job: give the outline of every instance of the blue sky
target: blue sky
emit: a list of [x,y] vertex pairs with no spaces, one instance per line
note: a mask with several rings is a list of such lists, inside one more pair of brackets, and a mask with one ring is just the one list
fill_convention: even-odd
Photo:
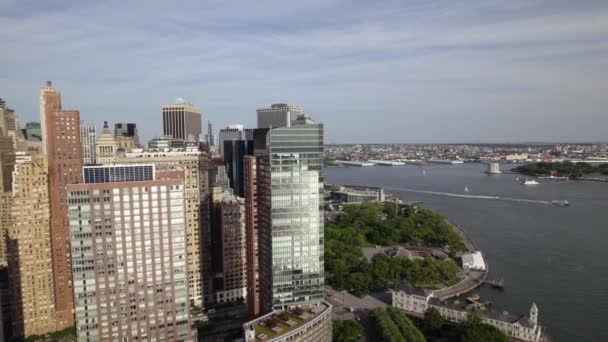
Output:
[[101,126],[101,122],[135,121],[146,138],[162,132],[160,106],[182,97],[202,108],[205,122],[211,119],[216,129],[231,123],[255,125],[255,109],[277,101],[297,104],[326,124],[326,142],[501,142],[534,141],[608,141],[608,1],[511,0],[507,1],[288,1],[42,1],[0,0],[0,94],[25,121],[38,120],[38,89],[48,79],[61,91],[64,108],[80,109],[82,119]]

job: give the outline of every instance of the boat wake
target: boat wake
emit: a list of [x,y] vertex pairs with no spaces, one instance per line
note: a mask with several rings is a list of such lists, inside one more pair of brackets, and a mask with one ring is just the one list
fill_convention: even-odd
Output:
[[517,198],[497,196],[477,195],[463,194],[431,191],[403,188],[390,187],[392,188],[385,188],[387,189],[399,191],[437,195],[451,197],[468,198],[475,199],[498,200],[516,202],[520,202],[540,204],[553,204],[550,201],[536,200]]

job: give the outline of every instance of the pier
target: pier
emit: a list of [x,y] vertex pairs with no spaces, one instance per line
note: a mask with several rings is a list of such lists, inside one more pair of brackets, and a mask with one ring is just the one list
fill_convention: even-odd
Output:
[[505,286],[504,285],[504,279],[499,279],[501,280],[486,280],[485,279],[484,284],[490,285],[493,288],[500,290],[504,290]]

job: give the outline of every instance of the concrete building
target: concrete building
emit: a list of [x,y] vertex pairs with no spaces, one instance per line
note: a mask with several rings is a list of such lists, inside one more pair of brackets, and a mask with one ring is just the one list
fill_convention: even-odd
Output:
[[280,103],[276,104],[272,104],[270,108],[259,108],[256,110],[257,114],[257,128],[267,128],[288,127],[292,125],[303,112],[302,107]]
[[40,140],[42,140],[42,134],[41,127],[40,123],[36,122],[28,122],[25,127],[26,133],[25,135],[26,139],[32,138],[36,138]]
[[308,116],[302,115],[289,126],[266,129],[256,129],[254,133],[255,154],[257,159],[258,233],[260,304],[262,314],[274,309],[303,304],[320,302],[324,297],[324,252],[323,248],[324,224],[322,171],[323,167],[323,124],[312,121]]
[[215,298],[215,303],[219,304],[238,301],[236,300],[245,300],[247,296],[247,279],[246,246],[245,221],[245,211],[244,200],[234,195],[228,191],[220,192],[219,188],[215,188],[213,200],[217,219],[214,223],[218,224],[214,228],[219,239],[215,240],[218,247],[218,252],[214,256],[219,259],[214,261],[215,271],[213,282],[213,291]]
[[310,342],[332,342],[332,305],[324,301],[284,310],[276,310],[247,323],[243,325],[244,338],[245,342],[285,342],[289,341]]
[[176,139],[191,141],[198,139],[202,128],[202,113],[200,109],[187,102],[182,99],[178,99],[175,104],[162,106],[163,120],[163,135],[169,135]]
[[81,122],[80,127],[81,156],[84,165],[92,165],[96,164],[96,129],[94,125]]
[[14,174],[14,187],[10,200],[10,220],[7,231],[7,241],[9,288],[12,328],[14,336],[23,338],[32,335],[43,335],[57,330],[56,319],[56,306],[53,276],[53,267],[51,243],[50,206],[47,159],[45,155],[37,155],[25,159],[16,164]]
[[71,277],[71,255],[69,251],[69,223],[67,217],[67,195],[66,188],[67,184],[80,183],[82,166],[80,136],[80,111],[61,109],[60,94],[48,81],[46,86],[42,88],[40,93],[41,121],[43,140],[43,149],[48,156],[49,184],[50,193],[51,233],[53,256],[53,267],[52,274],[54,278],[55,306],[57,313],[57,329],[61,330],[74,325],[74,307]]
[[[184,176],[182,171],[166,171],[155,173],[153,165],[132,165],[139,177],[137,181],[75,184],[68,186],[69,211],[73,267],[74,295],[76,304],[76,329],[78,341],[130,341],[139,340],[194,341],[189,314],[184,193]],[[108,171],[116,166],[105,166]]]
[[219,152],[221,157],[223,158],[225,157],[224,150],[224,145],[226,141],[239,140],[253,140],[253,129],[247,129],[243,128],[243,125],[237,124],[232,124],[234,125],[229,125],[219,131]]
[[116,157],[115,162],[122,165],[128,165],[145,163],[154,164],[157,170],[179,170],[184,172],[186,217],[186,230],[188,281],[191,306],[203,306],[203,271],[202,260],[204,251],[202,234],[209,224],[208,211],[209,188],[208,183],[208,154],[195,148],[188,148],[177,148],[157,150],[153,149],[146,149],[138,151],[127,152],[124,157]]
[[480,251],[476,251],[472,253],[467,253],[462,255],[462,262],[464,270],[485,271],[486,269],[486,265],[483,256]]
[[258,248],[258,232],[257,223],[258,217],[257,209],[258,205],[257,190],[256,158],[252,156],[245,156],[243,159],[243,169],[245,208],[246,241],[247,263],[247,302],[249,313],[251,318],[255,318],[259,316],[260,312],[259,293],[259,271]]
[[102,129],[101,133],[95,144],[95,154],[96,164],[105,165],[114,163],[114,160],[116,156],[117,149],[117,145],[116,141],[109,128],[107,121],[104,121],[104,125]]
[[433,297],[432,293],[406,285],[405,285],[395,290],[391,290],[392,294],[392,305],[403,310],[408,314],[418,317],[422,317],[428,308],[435,308],[445,320],[454,323],[461,323],[465,321],[470,314],[474,313],[480,316],[483,322],[493,326],[504,332],[510,338],[517,341],[536,342],[540,341],[542,337],[542,331],[541,327],[538,323],[538,307],[533,303],[528,316],[515,315],[504,312],[500,312],[484,306],[479,303],[466,301],[457,299],[442,301]]
[[119,148],[121,148],[119,141],[129,142],[129,144],[134,144],[133,148],[139,147],[139,137],[137,127],[135,123],[116,123],[114,126],[114,135],[116,139],[119,144]]

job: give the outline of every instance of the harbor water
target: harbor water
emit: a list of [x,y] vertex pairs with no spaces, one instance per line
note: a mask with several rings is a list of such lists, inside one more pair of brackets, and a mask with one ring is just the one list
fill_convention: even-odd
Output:
[[[485,287],[476,291],[482,298],[492,301],[495,308],[519,314],[528,312],[533,301],[539,306],[539,320],[554,341],[608,341],[608,246],[608,182],[539,180],[539,185],[522,185],[515,174],[487,175],[485,164],[443,165],[420,165],[329,168],[325,169],[325,182],[338,185],[364,185],[381,187],[405,201],[421,201],[423,207],[436,210],[464,229],[484,252],[490,265],[489,279],[504,279],[505,291],[501,292]],[[554,205],[555,200],[567,200],[571,206]],[[500,167],[506,169],[513,166],[504,164]]]

